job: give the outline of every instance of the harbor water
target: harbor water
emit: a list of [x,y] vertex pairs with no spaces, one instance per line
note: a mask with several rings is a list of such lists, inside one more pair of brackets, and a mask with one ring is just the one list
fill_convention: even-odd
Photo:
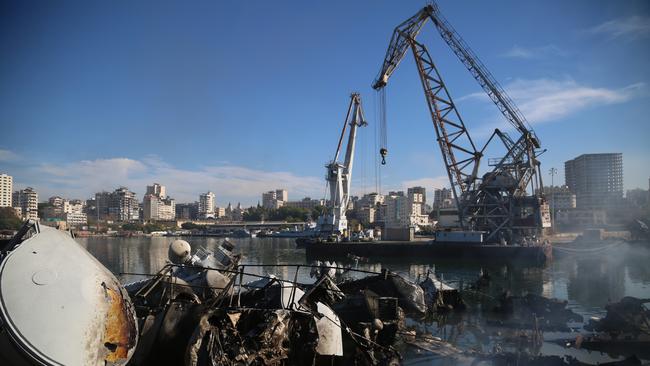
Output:
[[[503,264],[489,264],[428,260],[392,261],[388,259],[376,260],[349,260],[336,265],[378,272],[385,268],[415,280],[432,273],[452,286],[466,288],[476,280],[482,271],[490,274],[491,280],[489,288],[463,292],[469,310],[460,315],[423,322],[409,322],[409,326],[414,327],[455,344],[462,349],[489,352],[497,349],[515,352],[519,350],[546,355],[572,356],[583,362],[593,363],[624,359],[624,355],[565,347],[566,340],[574,339],[582,329],[583,323],[569,323],[569,330],[561,332],[544,332],[544,344],[531,349],[515,331],[488,323],[483,314],[492,307],[499,296],[506,291],[514,295],[534,294],[568,301],[569,308],[583,317],[585,322],[591,317],[604,316],[607,302],[619,301],[624,296],[650,298],[650,243],[614,243],[607,249],[595,253],[578,251],[559,256],[545,266],[528,266],[515,263]],[[166,264],[169,243],[175,238],[161,237],[112,238],[105,236],[76,239],[124,282],[144,279],[143,275],[155,273]],[[243,255],[243,264],[252,266],[246,271],[261,274],[274,274],[279,277],[292,280],[296,275],[299,282],[312,283],[308,268],[300,269],[297,274],[295,267],[276,266],[284,264],[307,264],[304,249],[297,249],[293,239],[267,238],[248,238],[244,239],[230,239]],[[404,347],[405,364],[443,364],[444,360]],[[186,238],[194,248],[204,247],[209,250],[218,246],[220,238]],[[650,355],[639,355],[644,359],[650,359]]]

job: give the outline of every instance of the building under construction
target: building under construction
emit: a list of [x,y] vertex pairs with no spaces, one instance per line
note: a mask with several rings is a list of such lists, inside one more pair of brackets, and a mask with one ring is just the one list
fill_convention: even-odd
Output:
[[576,207],[582,209],[601,209],[617,205],[621,202],[623,195],[623,158],[621,153],[602,153],[598,154],[584,154],[565,162],[565,182],[571,191],[576,194]]

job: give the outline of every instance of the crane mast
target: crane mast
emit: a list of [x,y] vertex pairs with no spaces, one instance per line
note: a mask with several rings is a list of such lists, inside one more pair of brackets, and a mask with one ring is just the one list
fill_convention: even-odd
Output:
[[[436,136],[444,161],[458,210],[461,228],[488,231],[488,241],[500,237],[510,240],[541,234],[541,228],[549,226],[544,210],[544,198],[535,194],[543,187],[538,158],[540,142],[523,115],[487,69],[440,12],[437,4],[427,6],[395,28],[381,69],[372,86],[377,90],[383,89],[409,49],[413,53],[433,123]],[[423,27],[430,19],[443,39],[521,137],[513,140],[504,132],[496,130],[481,149],[477,149],[426,46],[415,40]],[[489,160],[488,165],[493,169],[479,178],[479,168],[485,149],[495,136],[499,138],[507,151],[503,157]]]
[[[335,154],[333,160],[326,165],[326,180],[329,187],[329,199],[326,212],[318,218],[318,228],[321,233],[328,234],[345,235],[348,226],[346,213],[350,197],[350,191],[355,150],[357,130],[358,127],[362,127],[367,125],[361,104],[361,96],[357,93],[352,93],[350,97],[350,101]],[[343,162],[339,162],[339,157],[342,151],[342,144],[349,126],[349,133]]]

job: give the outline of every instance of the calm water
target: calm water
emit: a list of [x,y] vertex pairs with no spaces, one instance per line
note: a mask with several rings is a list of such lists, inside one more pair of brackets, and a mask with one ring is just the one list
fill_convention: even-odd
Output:
[[[386,268],[414,279],[431,271],[452,285],[468,284],[474,282],[482,269],[488,271],[492,277],[490,288],[479,294],[468,294],[467,300],[471,308],[458,319],[450,320],[444,325],[437,323],[412,325],[465,348],[488,351],[496,346],[510,351],[521,347],[506,339],[509,330],[486,326],[482,319],[480,309],[493,307],[495,297],[507,290],[516,295],[530,293],[567,300],[570,308],[586,318],[605,315],[604,306],[610,301],[617,301],[626,296],[650,298],[650,245],[636,245],[620,244],[607,251],[594,254],[583,253],[557,258],[545,267],[528,267],[513,265],[485,265],[445,261],[438,261],[414,263],[378,261],[359,264],[360,269],[376,271]],[[124,282],[144,278],[130,273],[156,273],[166,262],[168,245],[174,238],[155,237],[151,238],[84,238],[76,239]],[[304,249],[296,249],[293,239],[230,239],[244,256],[243,264],[306,264]],[[544,346],[531,351],[546,354],[571,355],[585,362],[600,362],[621,357],[582,350],[568,349],[557,343],[562,339],[574,339],[582,324],[571,324],[572,333],[544,332]],[[279,267],[250,268],[253,273],[266,274],[273,273],[282,278],[293,279],[296,270]],[[438,364],[440,360],[407,350],[406,355],[409,364]],[[209,238],[190,238],[192,248],[203,247],[211,249],[217,246],[221,239]],[[308,270],[298,272],[299,282],[312,283]],[[352,263],[338,263],[346,266]]]

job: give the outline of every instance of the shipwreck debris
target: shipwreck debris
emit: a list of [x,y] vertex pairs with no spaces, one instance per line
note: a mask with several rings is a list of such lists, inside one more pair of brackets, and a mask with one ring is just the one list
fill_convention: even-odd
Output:
[[[403,324],[404,314],[400,302],[417,312],[419,306],[425,307],[422,297],[422,289],[416,284],[388,272],[371,274],[364,279],[350,280],[337,284],[336,277],[351,270],[337,267],[335,263],[324,262],[314,266],[304,266],[318,279],[312,284],[301,284],[296,281],[300,266],[296,266],[296,275],[293,281],[246,272],[246,265],[239,265],[240,256],[233,253],[233,246],[227,242],[222,243],[214,252],[198,249],[194,255],[188,242],[176,241],[170,245],[169,255],[170,263],[150,278],[126,286],[134,300],[141,329],[141,345],[134,356],[134,365],[151,365],[165,363],[184,364],[194,366],[218,364],[222,365],[353,364],[362,365],[397,364],[401,355],[391,346],[395,341],[397,332]],[[377,294],[368,288],[375,288],[385,295]]]
[[423,316],[427,310],[427,306],[424,297],[424,291],[419,285],[384,269],[381,274],[373,275],[357,280],[343,282],[338,285],[345,294],[353,294],[363,290],[370,290],[382,297],[392,297],[397,298],[400,306],[408,313]]
[[[131,359],[137,344],[138,327],[133,306],[127,292],[114,275],[94,258],[67,233],[29,220],[7,245],[0,249],[3,253],[0,257],[0,355],[0,364],[7,365],[125,365]],[[74,266],[69,262],[74,258]]]
[[418,284],[424,291],[425,302],[430,313],[438,312],[442,313],[454,310],[460,311],[464,310],[466,306],[459,291],[436,278],[428,272],[426,278]]
[[523,296],[512,296],[508,292],[504,292],[498,299],[498,305],[494,307],[488,315],[488,323],[490,324],[518,328],[529,328],[547,330],[568,331],[567,322],[583,322],[583,317],[566,308],[568,302],[555,299],[550,299],[530,293]]
[[644,305],[650,303],[650,299],[642,299],[631,297],[624,297],[618,302],[608,304],[605,308],[607,312],[604,318],[591,318],[583,328],[591,333],[578,335],[575,340],[566,341],[568,346],[603,352],[614,355],[631,356],[637,356],[646,359],[650,359],[650,310]]

